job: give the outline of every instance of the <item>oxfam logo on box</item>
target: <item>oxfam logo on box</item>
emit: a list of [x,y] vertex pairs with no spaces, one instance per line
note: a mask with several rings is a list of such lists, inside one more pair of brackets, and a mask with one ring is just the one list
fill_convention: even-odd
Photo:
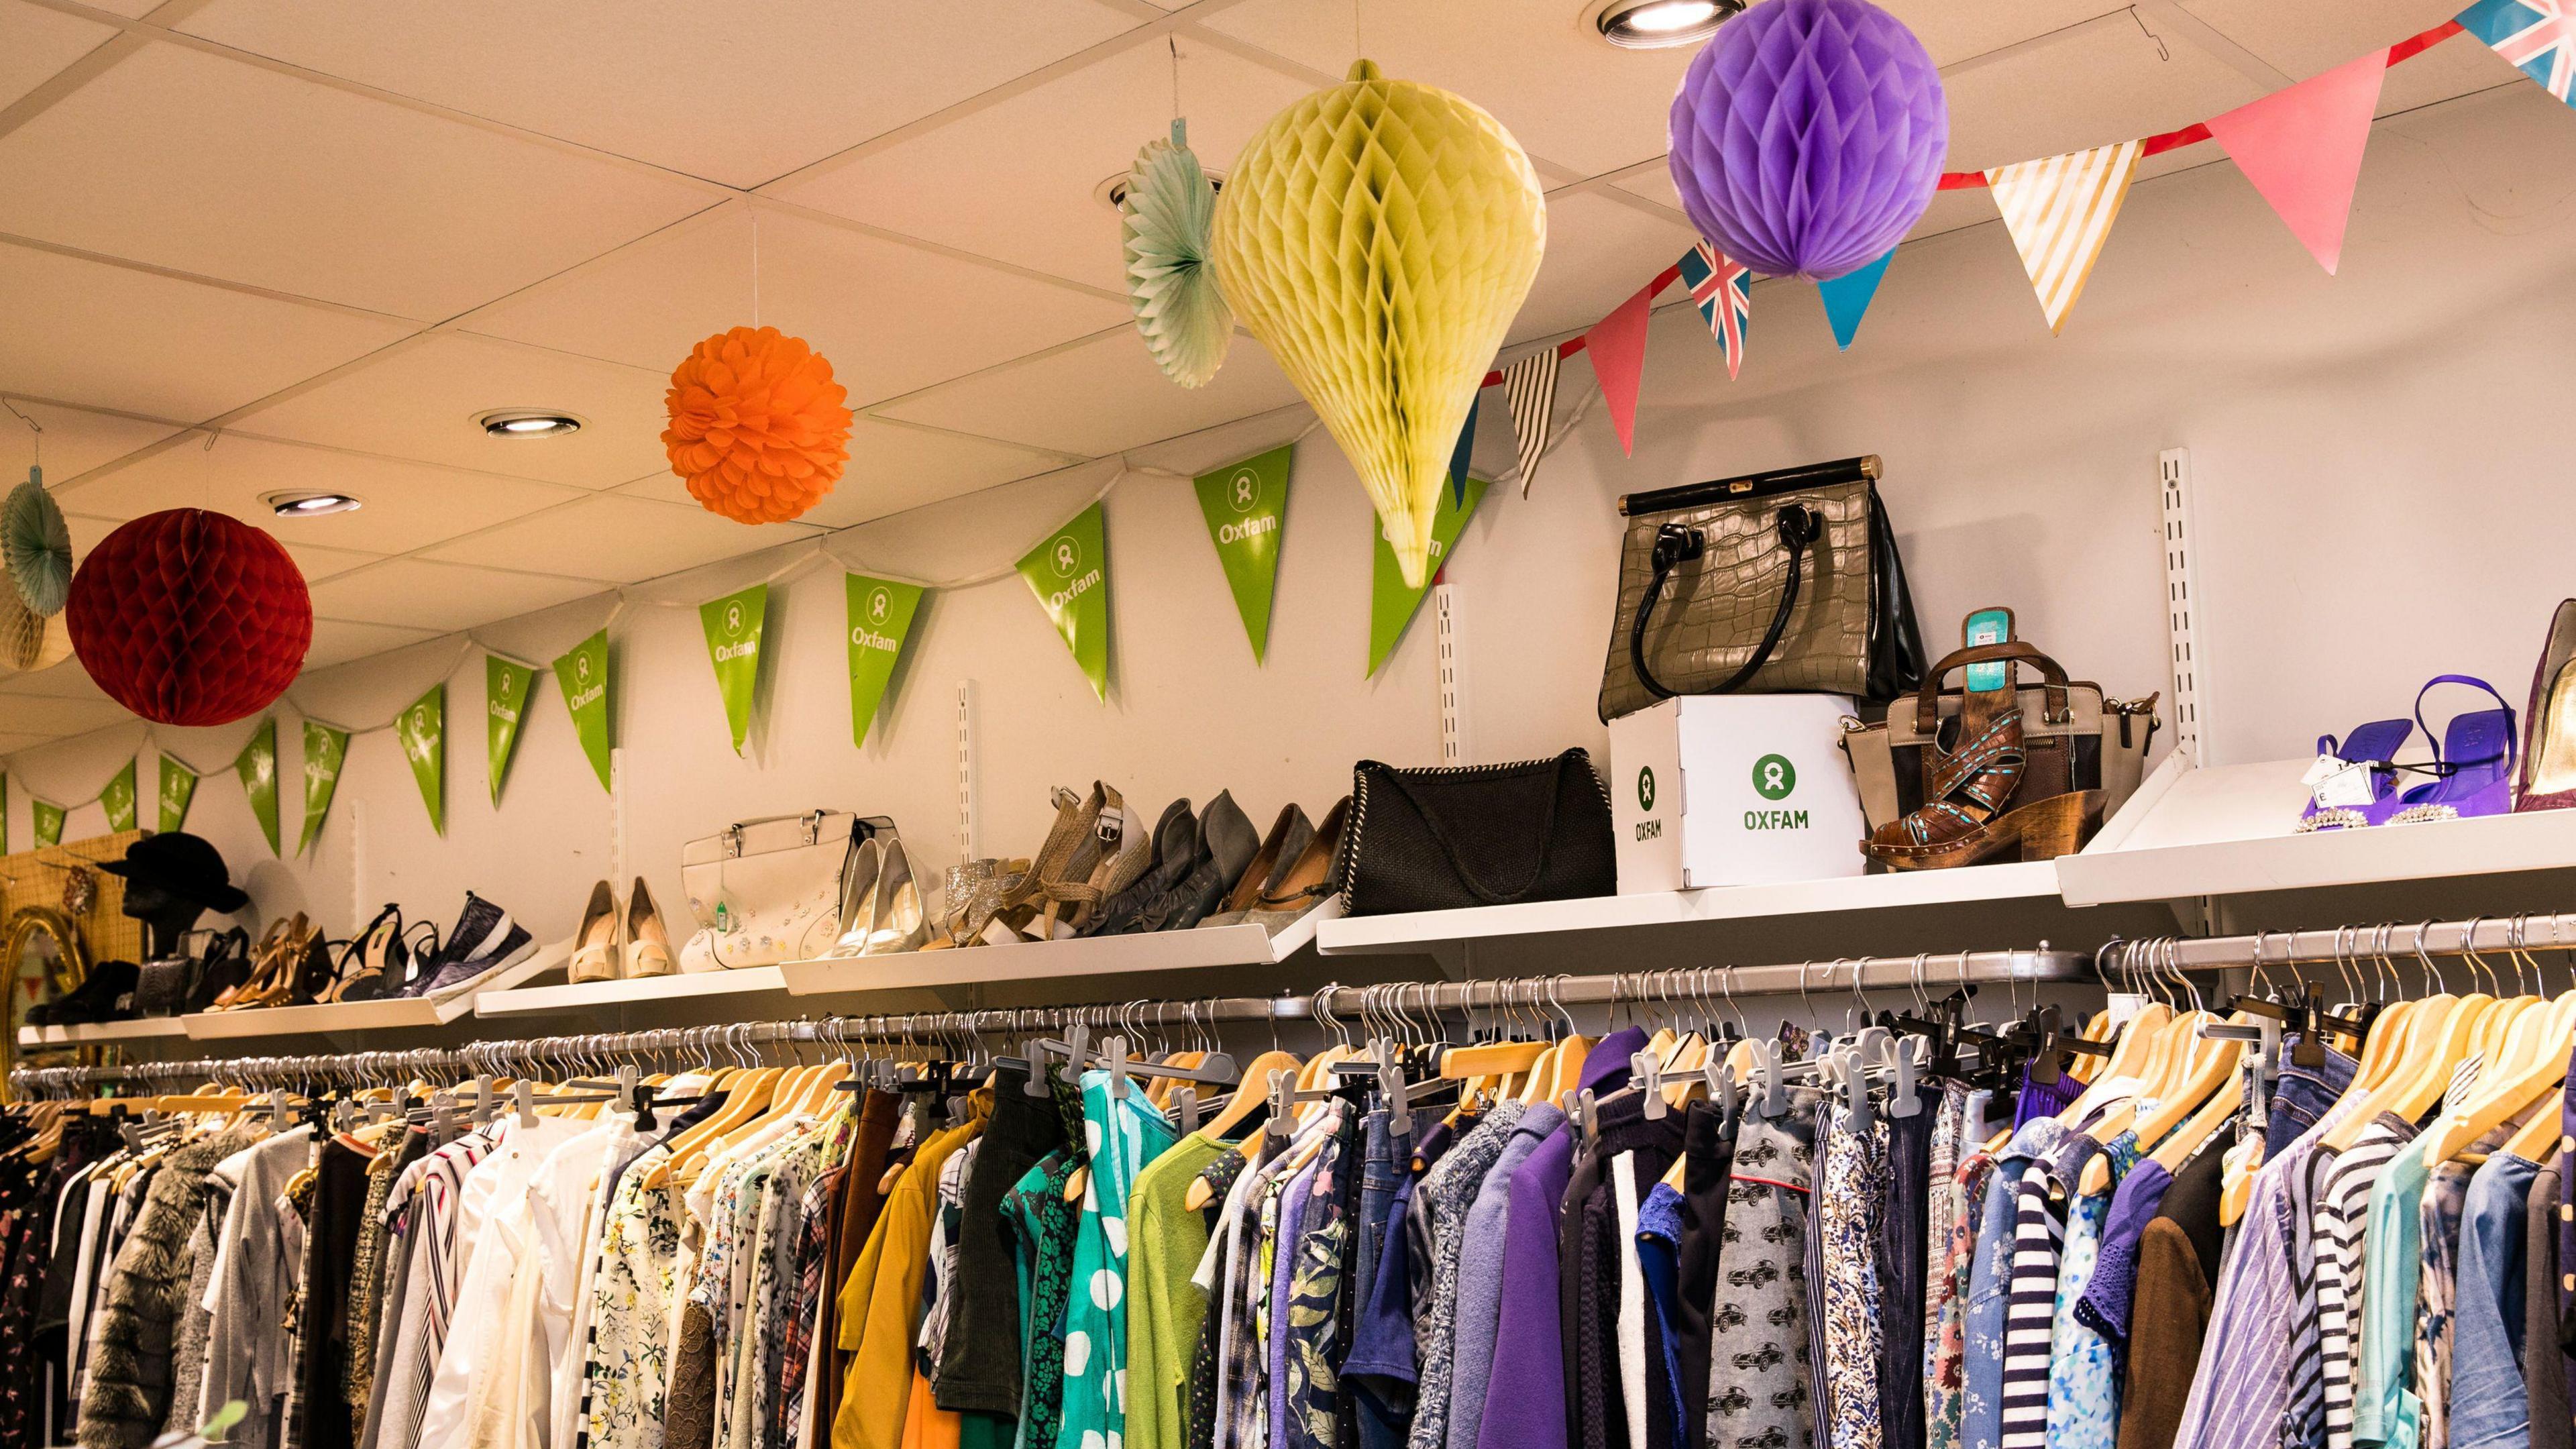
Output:
[[1775,753],[1762,756],[1753,765],[1752,782],[1755,789],[1764,799],[1776,801],[1785,798],[1794,791],[1797,778],[1794,766],[1786,757]]
[[1651,768],[1641,768],[1638,775],[1636,787],[1637,800],[1641,809],[1649,812],[1653,810],[1657,791],[1656,782]]

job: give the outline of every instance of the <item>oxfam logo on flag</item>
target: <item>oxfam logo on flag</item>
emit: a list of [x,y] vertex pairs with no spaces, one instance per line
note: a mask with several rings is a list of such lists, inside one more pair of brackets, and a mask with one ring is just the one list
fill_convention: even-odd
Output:
[[1652,812],[1656,796],[1656,782],[1651,768],[1641,768],[1637,779],[1636,792],[1639,805],[1642,810]]
[[1756,761],[1753,767],[1752,780],[1754,787],[1763,798],[1777,801],[1794,792],[1797,778],[1795,768],[1787,758],[1778,754],[1767,754]]
[[591,657],[586,654],[575,655],[575,672],[578,679],[586,685],[591,672]]
[[744,623],[743,609],[739,601],[727,605],[724,617],[724,627],[729,636],[739,636],[742,631]]
[[1237,514],[1248,514],[1259,502],[1260,490],[1258,477],[1251,469],[1247,468],[1238,471],[1228,482],[1230,505]]
[[1053,566],[1060,577],[1072,577],[1079,564],[1079,551],[1075,541],[1068,537],[1058,537],[1052,549]]
[[872,623],[881,624],[887,621],[890,613],[890,596],[884,588],[877,588],[872,591],[867,608],[868,615]]

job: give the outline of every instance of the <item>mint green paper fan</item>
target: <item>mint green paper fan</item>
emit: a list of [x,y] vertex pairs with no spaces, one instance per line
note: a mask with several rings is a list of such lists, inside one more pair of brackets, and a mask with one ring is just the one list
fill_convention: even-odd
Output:
[[1186,121],[1175,119],[1169,141],[1155,140],[1140,148],[1120,205],[1126,271],[1138,329],[1160,369],[1181,386],[1195,388],[1207,383],[1221,367],[1232,337],[1233,313],[1218,289],[1209,250],[1216,191],[1186,141]]
[[65,516],[43,486],[40,469],[31,467],[28,481],[14,489],[0,506],[0,562],[29,610],[43,618],[59,613],[66,604],[72,571],[72,550]]

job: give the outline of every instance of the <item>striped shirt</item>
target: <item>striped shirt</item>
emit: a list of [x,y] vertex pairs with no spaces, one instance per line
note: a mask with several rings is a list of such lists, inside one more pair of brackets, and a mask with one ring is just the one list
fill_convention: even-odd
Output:
[[2298,1222],[2308,1192],[2307,1164],[2323,1137],[2358,1106],[2344,1100],[2257,1171],[2240,1235],[2213,1300],[2202,1355],[2185,1406],[2174,1449],[2237,1449],[2278,1439],[2288,1409],[2302,1276],[2314,1280],[2295,1260],[2314,1226]]
[[483,1130],[467,1134],[408,1167],[388,1196],[384,1222],[410,1242],[402,1316],[397,1326],[391,1370],[377,1385],[383,1417],[378,1449],[417,1449],[430,1392],[450,1325],[450,1317],[463,1275],[460,1259],[463,1179],[491,1152],[510,1118],[502,1117]]
[[2322,1440],[2328,1449],[2354,1449],[2353,1330],[2361,1305],[2369,1192],[2398,1150],[2417,1135],[2414,1125],[2390,1113],[2383,1113],[2330,1165],[2315,1207],[2317,1342],[2317,1376],[2320,1399]]
[[[2045,1449],[2055,1300],[2066,1226],[2068,1198],[2052,1190],[2054,1156],[2024,1176],[2017,1189],[2010,1277],[2005,1320],[2001,1407],[2001,1449]],[[2070,1138],[2067,1146],[2087,1159],[2098,1146],[2085,1137]]]

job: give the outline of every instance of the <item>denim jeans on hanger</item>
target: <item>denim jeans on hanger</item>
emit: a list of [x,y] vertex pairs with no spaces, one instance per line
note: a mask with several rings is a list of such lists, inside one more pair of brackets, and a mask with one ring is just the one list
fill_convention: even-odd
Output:
[[1382,1109],[1368,1113],[1363,1122],[1363,1148],[1356,1244],[1352,1260],[1355,1301],[1363,1306],[1369,1303],[1375,1270],[1383,1244],[1383,1236],[1404,1163],[1397,1158],[1397,1138],[1391,1129],[1389,1112]]
[[2354,1059],[2331,1047],[2324,1048],[2324,1063],[2314,1067],[2301,1067],[2292,1061],[2292,1049],[2302,1038],[2296,1033],[2283,1036],[2282,1065],[2275,1088],[2265,1134],[2264,1161],[2268,1162],[2318,1122],[2348,1088],[2358,1067]]

